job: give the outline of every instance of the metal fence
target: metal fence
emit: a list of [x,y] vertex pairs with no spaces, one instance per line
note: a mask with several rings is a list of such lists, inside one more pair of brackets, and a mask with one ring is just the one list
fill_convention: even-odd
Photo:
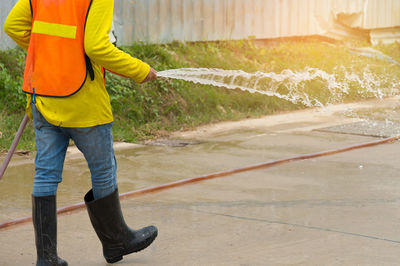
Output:
[[[135,41],[140,41],[156,43],[167,43],[175,40],[184,41],[207,41],[235,39],[245,39],[251,37],[262,39],[297,36],[322,35],[332,37],[349,34],[342,27],[373,30],[400,27],[400,0],[115,0],[114,15],[114,25],[119,44],[129,44]],[[16,0],[7,0],[0,3],[0,22],[2,26],[6,16]],[[0,35],[0,48],[5,48],[12,43],[1,30]]]

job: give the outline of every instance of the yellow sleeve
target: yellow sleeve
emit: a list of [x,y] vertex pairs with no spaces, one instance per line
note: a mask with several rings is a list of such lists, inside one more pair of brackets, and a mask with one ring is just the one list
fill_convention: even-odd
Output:
[[9,14],[5,22],[4,29],[7,34],[20,46],[27,51],[29,44],[32,23],[32,17],[29,0],[19,0]]
[[110,71],[133,79],[138,83],[141,83],[147,76],[150,71],[150,66],[140,60],[133,57],[117,48],[110,42],[109,33],[112,25],[114,0],[94,0],[90,9],[86,24],[84,43],[85,51],[89,58],[98,64]]

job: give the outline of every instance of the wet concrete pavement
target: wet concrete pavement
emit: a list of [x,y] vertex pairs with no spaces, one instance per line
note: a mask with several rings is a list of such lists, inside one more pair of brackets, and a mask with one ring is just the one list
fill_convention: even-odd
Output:
[[[122,205],[127,223],[136,228],[152,224],[159,228],[159,235],[153,245],[140,253],[127,256],[118,264],[125,265],[399,265],[400,239],[400,183],[399,172],[400,144],[396,142],[318,158],[294,162],[269,168],[251,171],[183,186],[124,200]],[[177,180],[250,165],[262,162],[333,149],[375,140],[375,137],[316,131],[316,129],[355,121],[337,113],[306,111],[267,118],[251,125],[239,121],[236,127],[231,126],[216,130],[209,127],[193,133],[187,132],[177,134],[173,137],[199,141],[200,144],[181,147],[159,146],[133,146],[118,150],[117,155],[120,192],[124,192]],[[58,245],[59,255],[68,261],[70,265],[106,265],[101,252],[101,246],[90,224],[86,211],[82,211],[62,216],[58,218]],[[15,158],[0,185],[0,222],[19,217],[29,215],[33,166],[31,157]],[[0,231],[0,265],[33,265],[35,258],[33,226],[29,223]],[[71,152],[66,163],[63,184],[59,187],[58,206],[63,206],[82,201],[83,194],[90,188],[88,167],[79,154]]]

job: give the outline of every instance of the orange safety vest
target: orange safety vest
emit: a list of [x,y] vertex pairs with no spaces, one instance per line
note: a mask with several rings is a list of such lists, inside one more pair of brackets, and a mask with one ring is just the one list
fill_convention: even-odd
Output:
[[26,63],[23,86],[23,90],[25,93],[42,96],[59,97],[66,97],[72,95],[81,89],[86,80],[88,72],[92,80],[94,79],[94,74],[90,60],[85,53],[84,46],[84,36],[86,20],[92,1],[93,0],[30,0],[32,16],[32,27],[29,46]]

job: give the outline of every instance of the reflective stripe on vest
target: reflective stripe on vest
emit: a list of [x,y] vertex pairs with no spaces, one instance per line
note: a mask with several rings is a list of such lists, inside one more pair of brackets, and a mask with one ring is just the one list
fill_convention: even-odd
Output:
[[86,19],[89,11],[92,0],[30,0],[32,11],[32,28],[24,76],[23,91],[30,94],[34,93],[41,96],[60,97],[66,97],[78,92],[85,82],[87,75],[87,71],[91,69],[90,61],[85,54],[84,47],[84,36]]
[[32,33],[44,34],[49,35],[67,38],[72,39],[76,39],[76,35],[77,27],[75,26],[65,25],[53,23],[50,23],[36,20],[33,24],[32,31]]

